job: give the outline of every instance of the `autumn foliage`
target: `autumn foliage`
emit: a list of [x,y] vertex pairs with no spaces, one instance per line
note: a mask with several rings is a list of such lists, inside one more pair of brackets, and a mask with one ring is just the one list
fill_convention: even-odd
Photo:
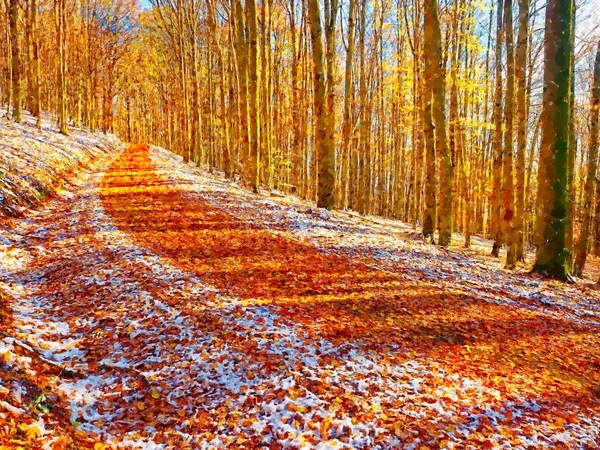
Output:
[[[15,314],[3,331],[17,340],[3,342],[5,362],[44,395],[43,407],[2,436],[6,445],[44,438],[59,448],[69,442],[85,448],[109,448],[149,441],[172,448],[228,447],[233,448],[315,448],[319,445],[336,448],[405,448],[414,444],[446,448],[471,444],[475,447],[546,445],[555,448],[595,448],[599,399],[597,292],[492,269],[479,254],[441,251],[412,239],[410,230],[393,221],[368,222],[348,213],[326,213],[288,196],[274,200],[248,193],[231,184],[184,164],[161,149],[134,144],[115,158],[103,157],[70,196],[53,201],[47,214],[32,217],[27,237],[14,249],[33,254],[21,271],[6,271],[2,282],[22,280],[30,298],[13,289]],[[4,391],[4,402],[16,402],[11,389]]]

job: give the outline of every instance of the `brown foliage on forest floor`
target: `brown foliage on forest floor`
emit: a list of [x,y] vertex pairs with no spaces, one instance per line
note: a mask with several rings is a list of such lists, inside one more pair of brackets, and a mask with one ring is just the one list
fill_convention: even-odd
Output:
[[[103,442],[116,447],[127,444],[142,447],[147,440],[172,448],[230,447],[379,448],[419,446],[492,448],[496,445],[596,448],[597,442],[600,374],[599,295],[586,285],[562,285],[524,274],[512,274],[456,249],[446,251],[407,237],[412,230],[397,222],[336,212],[329,215],[289,196],[274,200],[247,193],[230,183],[183,164],[160,149],[134,146],[116,158],[104,173],[98,167],[70,198],[58,198],[46,213],[31,218],[23,240],[15,248],[27,254],[21,267],[8,268],[0,281],[10,285],[15,319],[9,333],[24,341],[42,357],[65,367],[70,373],[46,371],[43,393],[70,417],[73,438],[83,447]],[[43,361],[32,360],[34,372],[42,370]]]

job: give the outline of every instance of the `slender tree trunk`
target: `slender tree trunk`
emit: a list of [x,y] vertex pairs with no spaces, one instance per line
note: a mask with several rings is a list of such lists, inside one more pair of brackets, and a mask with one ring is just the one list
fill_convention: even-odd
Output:
[[353,65],[355,41],[354,37],[356,0],[350,0],[348,14],[348,43],[346,53],[346,61],[344,81],[344,105],[342,135],[342,207],[346,209],[349,205],[350,162],[351,127],[352,129],[351,115],[354,96],[353,81]]
[[318,0],[308,0],[308,7],[314,67],[314,102],[316,121],[316,143],[319,167],[319,174],[317,206],[323,208],[330,209],[334,206],[335,156],[333,142],[333,136],[328,133],[332,128],[331,123],[334,119],[329,115],[330,111],[326,103],[325,60],[323,50],[321,19]]
[[32,113],[36,118],[36,128],[41,129],[42,122],[41,115],[40,92],[40,80],[41,76],[39,50],[39,42],[40,38],[39,31],[39,26],[37,16],[38,5],[37,0],[31,0],[30,9],[31,7],[32,37],[32,75],[33,79],[32,92],[33,96],[32,101]]
[[326,82],[326,92],[327,98],[326,106],[327,110],[326,117],[326,145],[323,149],[323,153],[319,158],[319,179],[324,178],[319,182],[318,201],[319,206],[329,209],[333,209],[337,192],[335,180],[336,169],[335,152],[335,78],[336,72],[335,67],[336,23],[338,12],[338,0],[325,0],[325,8],[326,12],[325,23],[325,48],[326,52],[325,57],[327,75]]
[[515,205],[514,228],[516,235],[516,252],[515,257],[516,261],[524,261],[524,216],[525,194],[525,155],[527,147],[527,134],[528,114],[526,88],[526,73],[528,46],[529,24],[529,10],[530,4],[529,0],[519,0],[519,27],[515,67],[515,75],[517,92],[516,96],[517,118],[517,151],[515,172],[516,176],[515,194],[516,200]]
[[573,268],[575,255],[574,242],[574,203],[577,197],[575,182],[575,167],[577,151],[577,137],[575,133],[575,118],[574,114],[575,98],[575,83],[574,79],[575,73],[574,49],[575,41],[575,28],[576,6],[574,2],[572,29],[570,35],[571,42],[570,45],[573,49],[570,59],[570,76],[571,82],[569,100],[569,141],[567,163],[567,188],[569,192],[566,198],[566,215],[569,219],[566,225],[565,247],[568,251],[567,264],[567,272],[572,272]]
[[440,226],[439,245],[449,246],[451,237],[451,224],[452,218],[447,216],[451,211],[451,175],[451,158],[448,150],[446,138],[446,126],[444,112],[445,98],[441,35],[438,14],[438,7],[437,0],[424,0],[424,32],[425,80],[423,104],[424,110],[424,131],[426,151],[425,205],[423,232],[424,238],[433,238],[436,221],[436,159],[442,160],[440,169],[442,181],[440,187],[442,202],[440,206],[440,222],[443,222],[443,233]]
[[267,6],[268,0],[262,0],[260,6],[260,18],[259,23],[261,24],[260,43],[260,89],[259,93],[260,99],[260,108],[259,112],[260,116],[260,139],[259,146],[261,166],[261,178],[266,185],[270,188],[272,187],[270,160],[270,143],[271,139],[269,127],[269,123],[270,119],[268,106],[269,102],[269,94],[268,90],[270,77],[269,70],[268,48],[272,46],[268,40],[269,31],[267,17]]
[[[188,65],[186,62],[186,45],[185,38],[184,5],[183,0],[176,0],[177,35],[179,56],[178,57],[180,76],[182,111],[181,123],[182,133],[182,155],[185,162],[189,162],[193,155],[193,150],[191,146],[190,112],[188,77]],[[204,163],[200,159],[199,164]]]
[[445,91],[444,70],[442,54],[442,45],[437,0],[425,0],[424,9],[424,18],[425,52],[431,72],[432,114],[435,127],[435,146],[436,152],[440,159],[440,205],[439,218],[440,222],[439,245],[447,247],[451,244],[453,219],[452,214],[452,200],[453,164],[447,140],[445,109]]
[[19,21],[19,0],[10,0],[8,13],[9,17],[11,52],[11,69],[12,97],[13,105],[12,116],[13,120],[20,123],[22,120],[22,108],[23,94],[21,60],[18,25]]
[[356,161],[358,176],[357,202],[358,210],[361,214],[367,214],[370,200],[369,169],[368,161],[369,155],[369,130],[368,117],[371,111],[367,111],[369,107],[367,103],[367,84],[365,47],[366,25],[366,0],[362,0],[360,4],[359,36],[358,40],[359,52],[359,91],[360,121],[358,149]]
[[497,25],[495,55],[495,81],[494,104],[492,116],[492,121],[494,125],[494,131],[492,144],[493,160],[492,169],[493,185],[492,200],[491,223],[491,236],[494,241],[491,255],[498,258],[502,242],[501,217],[502,168],[502,75],[502,41],[503,7],[502,0],[497,0]]
[[24,37],[24,55],[22,63],[24,71],[24,78],[26,81],[26,89],[24,94],[26,107],[30,112],[32,111],[33,87],[33,79],[32,66],[33,68],[32,59],[33,61],[32,52],[32,38],[33,30],[31,16],[31,6],[28,1],[24,6],[25,17],[23,21],[25,25],[24,30],[25,30]]
[[236,35],[236,48],[240,89],[240,119],[239,123],[240,127],[241,143],[241,167],[242,177],[245,181],[250,179],[249,171],[246,165],[250,155],[249,107],[248,91],[248,52],[246,34],[246,28],[244,20],[242,4],[240,0],[235,0],[235,9],[237,30]]
[[214,6],[212,0],[207,1],[209,19],[209,23],[212,35],[212,43],[217,55],[217,63],[219,64],[220,98],[220,110],[221,120],[223,127],[224,134],[223,139],[223,167],[226,178],[230,178],[232,173],[231,164],[231,153],[230,138],[229,119],[226,106],[225,75],[225,63],[223,55],[223,50],[218,38]]
[[597,171],[599,136],[600,83],[600,42],[599,40],[594,67],[594,72],[591,92],[590,113],[590,134],[588,152],[587,177],[584,188],[583,222],[580,237],[576,249],[576,256],[572,274],[580,276],[583,272],[587,257],[589,233],[593,216],[593,206],[592,202],[597,182]]
[[[191,68],[192,96],[191,115],[192,120],[190,134],[190,156],[200,165],[204,163],[203,152],[203,144],[200,139],[202,126],[201,115],[200,86],[200,58],[198,44],[196,13],[190,5],[188,7],[193,10],[187,13],[193,16],[189,20],[188,26],[191,39],[191,51],[192,61]],[[213,139],[211,136],[209,139]]]
[[506,46],[506,93],[504,115],[504,128],[503,183],[503,198],[504,210],[502,218],[502,233],[505,238],[507,247],[507,253],[506,268],[513,269],[516,265],[517,241],[513,224],[514,212],[513,160],[514,156],[513,152],[514,146],[513,138],[514,116],[514,108],[515,64],[513,42],[513,29],[512,0],[504,0],[504,38]]
[[59,54],[59,69],[58,73],[59,89],[59,129],[62,134],[68,134],[67,121],[67,99],[66,76],[66,41],[65,37],[66,31],[66,9],[65,0],[55,0],[55,10],[57,29],[57,43]]
[[253,192],[258,193],[258,188],[260,181],[260,131],[258,109],[259,111],[259,97],[258,60],[258,44],[257,17],[256,4],[255,0],[247,0],[246,7],[246,17],[248,28],[249,57],[249,88],[250,106],[249,110],[250,122],[250,181]]
[[437,219],[436,197],[437,183],[436,158],[436,152],[432,111],[433,73],[434,69],[433,65],[435,62],[432,56],[430,39],[426,35],[424,44],[425,48],[425,79],[424,94],[422,99],[423,111],[423,131],[425,147],[426,151],[425,158],[426,169],[424,182],[425,186],[425,208],[423,218],[423,235],[426,240],[434,240],[435,226]]

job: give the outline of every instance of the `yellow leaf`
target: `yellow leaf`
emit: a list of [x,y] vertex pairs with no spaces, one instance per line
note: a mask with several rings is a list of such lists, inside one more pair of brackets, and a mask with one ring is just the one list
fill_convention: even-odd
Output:
[[98,442],[94,444],[94,450],[105,450],[106,448],[105,444]]
[[396,423],[394,426],[394,433],[397,437],[401,437],[402,435],[402,426],[400,423]]
[[292,403],[288,403],[287,408],[288,411],[295,412],[303,413],[307,411],[306,407],[302,406],[299,406]]
[[151,391],[151,394],[152,398],[157,399],[161,398],[160,397],[160,393],[157,390],[153,388]]
[[26,435],[30,438],[35,438],[41,434],[41,430],[37,424],[35,423],[31,423],[33,424],[21,424],[17,427],[23,432],[27,434]]

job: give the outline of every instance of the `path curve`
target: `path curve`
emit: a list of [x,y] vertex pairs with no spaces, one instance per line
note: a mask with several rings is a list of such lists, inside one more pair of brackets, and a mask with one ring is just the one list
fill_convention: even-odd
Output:
[[[597,326],[594,321],[563,313],[563,309],[540,307],[535,299],[507,292],[500,297],[453,282],[430,278],[426,269],[384,262],[372,248],[337,245],[339,235],[361,240],[369,231],[331,219],[314,210],[291,212],[186,166],[163,150],[132,145],[70,199],[58,203],[48,217],[40,218],[39,228],[47,230],[37,251],[37,259],[18,280],[36,291],[20,303],[15,324],[46,357],[68,365],[81,376],[53,380],[57,398],[77,425],[82,443],[99,440],[136,448],[416,448],[420,445],[528,448],[534,446],[594,448],[600,437],[599,398],[595,395],[600,364]],[[316,227],[323,233],[316,237],[309,232]],[[414,265],[427,261],[414,255]]]

